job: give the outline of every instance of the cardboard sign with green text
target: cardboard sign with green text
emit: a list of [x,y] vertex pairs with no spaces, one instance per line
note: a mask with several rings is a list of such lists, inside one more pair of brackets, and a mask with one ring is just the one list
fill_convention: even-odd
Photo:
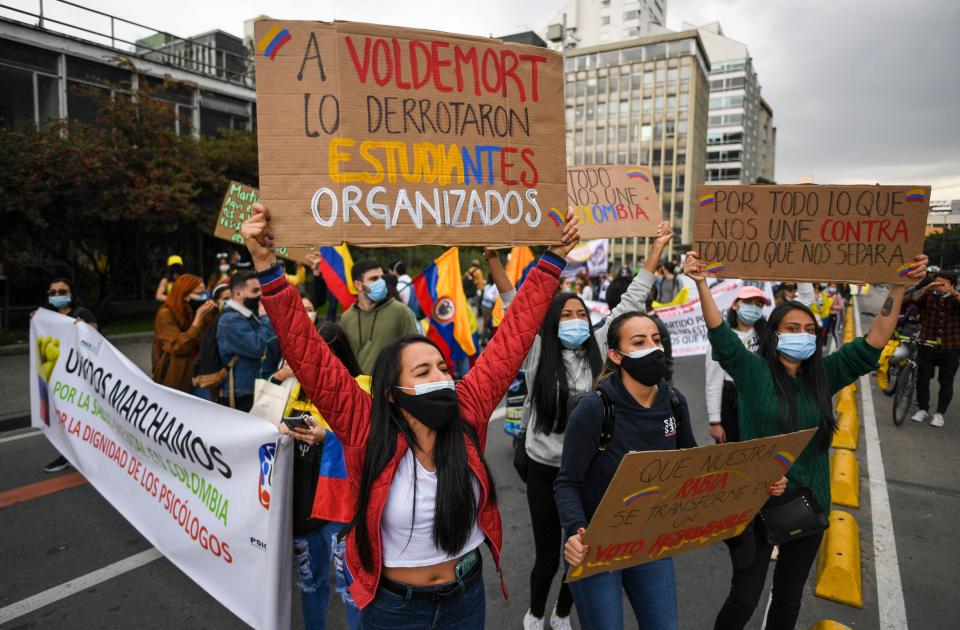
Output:
[[783,477],[817,431],[809,430],[753,440],[680,450],[635,452],[624,456],[584,534],[584,542],[590,546],[588,556],[580,566],[569,571],[567,581],[571,582],[600,573],[627,568],[693,550],[741,533],[768,499],[767,486]]
[[603,238],[642,236],[656,236],[658,224],[661,220],[661,209],[651,172],[648,168],[624,165],[583,165],[567,167],[568,207],[575,212],[579,219],[581,237],[585,240]]
[[[242,223],[252,215],[252,205],[260,201],[259,189],[235,181],[231,181],[222,203],[213,236],[240,246],[245,245],[241,232]],[[295,261],[302,264],[309,264],[305,258],[310,252],[315,251],[316,247],[279,247],[274,250],[279,257]]]
[[915,256],[922,253],[930,193],[930,186],[743,185],[739,186],[703,185],[698,188],[694,233],[694,248],[706,263],[709,274],[719,277],[751,279],[905,284],[913,282],[905,277]]
[[349,243],[366,246],[543,244],[558,242],[567,205],[562,56],[554,51],[487,38],[349,22],[276,21],[263,19],[255,23],[254,52],[256,60],[260,192],[272,215],[272,230],[278,243],[285,246]]

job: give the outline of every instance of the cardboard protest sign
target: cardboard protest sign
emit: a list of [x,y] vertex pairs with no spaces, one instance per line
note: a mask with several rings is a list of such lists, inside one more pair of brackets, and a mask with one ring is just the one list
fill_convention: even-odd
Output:
[[615,237],[656,236],[657,226],[661,220],[661,209],[651,172],[648,168],[624,165],[585,165],[567,167],[568,206],[579,216],[581,238],[588,239]]
[[817,431],[809,430],[760,439],[680,450],[635,452],[625,455],[584,535],[584,542],[590,546],[589,553],[583,564],[569,572],[567,581],[571,582],[603,572],[622,569],[687,552],[739,534],[750,522],[768,498],[767,487],[784,475]]
[[[235,181],[231,181],[222,203],[214,232],[214,236],[223,240],[242,246],[244,241],[240,231],[243,222],[252,215],[252,204],[260,202],[259,189]],[[307,254],[317,249],[311,245],[310,247],[278,247],[275,251],[279,257],[292,260],[302,264],[309,264],[306,259]]]
[[721,277],[782,280],[904,284],[912,281],[904,277],[914,256],[922,253],[930,190],[929,186],[877,186],[752,185],[738,186],[704,185],[698,188],[693,247],[707,264],[708,273]]
[[358,23],[260,20],[255,25],[260,192],[271,213],[276,242],[285,246],[347,243],[370,246],[403,246],[428,244],[501,246],[558,242],[565,213],[566,182],[562,56],[554,51],[486,38]]

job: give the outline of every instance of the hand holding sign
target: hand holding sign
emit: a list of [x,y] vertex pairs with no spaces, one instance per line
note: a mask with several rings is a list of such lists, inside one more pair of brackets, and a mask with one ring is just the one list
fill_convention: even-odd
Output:
[[584,528],[579,528],[577,533],[569,538],[565,544],[564,549],[564,557],[572,569],[581,565],[589,553],[590,547],[582,542],[582,538],[585,532]]
[[276,262],[276,257],[272,250],[273,238],[269,225],[270,217],[269,210],[261,204],[254,204],[252,216],[244,221],[241,228],[241,233],[253,260],[255,268],[259,271],[269,268]]
[[567,255],[580,242],[579,220],[572,211],[567,211],[566,220],[561,237],[562,244],[551,246],[549,250],[560,257],[565,259]]

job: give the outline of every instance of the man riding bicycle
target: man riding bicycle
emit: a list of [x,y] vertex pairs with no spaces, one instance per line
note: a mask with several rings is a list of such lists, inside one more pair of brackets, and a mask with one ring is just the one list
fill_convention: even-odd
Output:
[[932,427],[943,427],[945,414],[953,395],[953,380],[960,363],[960,294],[957,290],[957,274],[946,271],[937,271],[932,281],[910,297],[920,310],[920,339],[939,344],[935,346],[925,344],[920,346],[917,357],[918,370],[916,391],[919,410],[912,417],[912,421],[923,422],[929,415],[930,392],[929,385],[936,367],[940,386],[936,413],[932,417],[930,423]]

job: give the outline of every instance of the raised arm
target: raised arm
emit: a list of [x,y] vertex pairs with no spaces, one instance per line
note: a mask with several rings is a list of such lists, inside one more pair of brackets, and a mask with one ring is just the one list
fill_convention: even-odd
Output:
[[273,243],[269,227],[269,212],[260,204],[254,204],[252,216],[243,223],[242,233],[258,274],[262,289],[262,302],[275,329],[284,356],[304,390],[338,437],[349,446],[363,446],[369,431],[371,397],[363,391],[322,339],[307,315],[298,292],[286,279],[283,271],[270,247]]
[[469,372],[457,385],[458,398],[464,419],[473,424],[479,437],[481,452],[484,448],[489,418],[505,394],[529,352],[559,283],[559,276],[565,265],[565,256],[579,241],[578,219],[570,213],[562,236],[563,244],[550,247],[541,257],[535,268],[531,270],[496,333]]
[[695,282],[699,296],[704,320],[708,329],[714,329],[724,324],[722,315],[708,286],[706,279],[706,272],[705,265],[699,258],[697,252],[689,251],[686,257],[684,265],[684,273]]
[[[875,318],[866,336],[867,343],[878,349],[883,349],[891,337],[896,327],[897,322],[906,287],[902,285],[892,285],[880,312]],[[916,256],[907,276],[915,281],[921,279],[925,276],[928,259],[926,255],[921,254]]]
[[661,222],[658,226],[657,236],[645,261],[643,267],[636,275],[622,296],[620,302],[605,319],[601,327],[594,331],[594,335],[600,347],[601,356],[606,355],[606,346],[607,332],[610,325],[615,318],[625,313],[635,311],[646,312],[646,299],[655,280],[654,274],[662,253],[665,248],[674,237],[673,229],[668,222]]

